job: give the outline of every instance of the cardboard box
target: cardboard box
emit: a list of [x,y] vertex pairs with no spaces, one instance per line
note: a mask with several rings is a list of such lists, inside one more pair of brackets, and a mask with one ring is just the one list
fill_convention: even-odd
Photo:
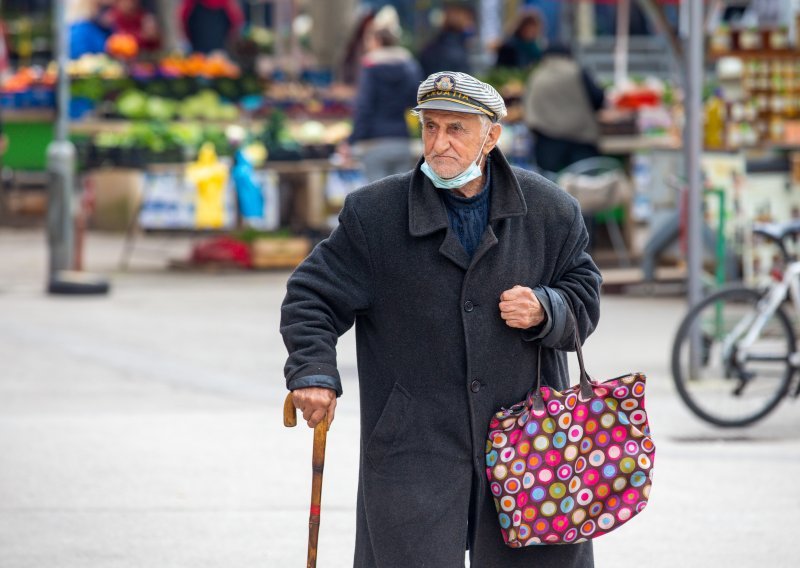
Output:
[[311,243],[309,239],[300,237],[290,237],[286,238],[261,238],[254,241],[251,246],[253,268],[294,268],[304,260],[311,250]]

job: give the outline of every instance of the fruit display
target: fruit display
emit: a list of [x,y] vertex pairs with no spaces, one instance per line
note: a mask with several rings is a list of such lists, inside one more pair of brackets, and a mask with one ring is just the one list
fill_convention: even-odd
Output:
[[295,81],[274,81],[267,86],[263,101],[262,112],[267,114],[274,109],[278,109],[293,118],[307,118],[321,120],[344,118],[352,116],[355,93],[351,87],[339,84],[334,84],[323,86]]
[[349,136],[352,131],[352,126],[350,122],[342,120],[327,124],[321,122],[316,120],[310,120],[294,123],[290,128],[290,132],[292,136],[298,143],[306,145],[322,144],[331,145],[335,145],[344,140]]
[[231,103],[225,102],[217,92],[207,89],[181,100],[176,100],[159,96],[150,95],[135,89],[131,89],[124,92],[116,99],[115,104],[116,113],[124,118],[134,120],[150,120],[166,122],[178,117],[183,120],[223,121],[228,122],[238,120],[240,115],[238,107]]
[[177,109],[177,113],[183,120],[201,119],[211,121],[236,121],[239,117],[239,110],[237,106],[231,103],[225,102],[221,97],[218,92],[206,89],[198,93],[179,102]]
[[[308,69],[296,77],[274,68],[266,78],[257,77],[253,71],[242,73],[242,67],[225,54],[171,54],[158,58],[139,53],[134,37],[116,33],[107,40],[105,53],[84,55],[68,64],[71,92],[69,111],[84,169],[104,165],[139,167],[148,163],[186,161],[203,142],[212,141],[220,155],[229,155],[231,148],[225,130],[233,125],[245,129],[246,135],[235,145],[246,149],[255,162],[329,158],[338,143],[350,136],[355,88],[333,83],[329,71]],[[37,106],[55,109],[54,87],[58,71],[54,62],[45,68],[24,68],[4,80],[0,100],[4,109]],[[248,69],[254,69],[247,61],[241,60]]]
[[[83,77],[98,77],[104,79],[118,79],[126,76],[126,70],[123,64],[106,54],[86,54],[78,59],[70,61],[68,65],[68,73],[73,80]],[[55,62],[52,67],[55,69]]]
[[40,67],[23,67],[0,82],[0,108],[7,109],[24,109],[53,108],[55,104],[54,86],[57,76],[53,70]]
[[139,168],[151,163],[168,163],[183,162],[195,156],[198,149],[205,143],[211,143],[220,155],[230,155],[231,148],[225,135],[224,127],[198,123],[166,122],[132,122],[121,130],[100,132],[88,140],[76,140],[82,167],[87,168],[106,166],[130,167]]
[[218,78],[222,77],[237,78],[242,74],[239,66],[232,62],[223,54],[218,53],[206,56],[200,53],[194,53],[188,56],[169,56],[161,60],[158,66],[161,74],[168,77],[197,77]]
[[105,45],[106,52],[113,57],[122,60],[131,60],[137,56],[139,50],[139,46],[137,40],[133,35],[122,33],[115,33],[108,38]]

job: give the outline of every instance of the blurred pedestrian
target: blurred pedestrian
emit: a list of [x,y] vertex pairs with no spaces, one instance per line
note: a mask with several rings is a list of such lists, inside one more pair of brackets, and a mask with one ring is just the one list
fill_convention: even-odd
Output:
[[525,120],[534,137],[534,156],[537,166],[544,172],[557,173],[577,161],[599,155],[598,145],[600,133],[597,112],[604,105],[604,92],[575,60],[567,46],[554,45],[546,50],[540,63],[529,76],[524,96],[524,112]]
[[130,35],[136,39],[139,49],[143,51],[154,51],[159,49],[161,44],[158,26],[155,16],[142,7],[140,0],[116,0],[112,10],[111,16],[115,33],[122,33]]
[[313,427],[326,416],[332,421],[342,385],[336,363],[336,340],[356,323],[361,426],[355,567],[396,566],[463,566],[467,547],[471,566],[514,568],[537,566],[589,568],[593,565],[592,543],[512,549],[505,545],[485,471],[485,444],[488,422],[498,408],[522,399],[530,391],[540,363],[547,385],[562,391],[568,384],[566,352],[575,348],[576,331],[582,341],[595,329],[599,316],[599,272],[585,249],[588,239],[576,200],[537,174],[510,166],[497,145],[506,111],[502,97],[490,86],[466,74],[446,71],[429,76],[419,87],[416,106],[422,126],[423,158],[413,171],[379,181],[347,196],[337,229],[292,273],[282,307],[281,330],[289,355],[285,368],[286,384],[309,426]]
[[542,55],[541,40],[543,25],[541,13],[537,10],[529,9],[522,13],[512,34],[499,48],[496,63],[496,67],[521,68],[526,68],[538,63]]
[[185,34],[194,52],[207,53],[225,49],[227,41],[238,34],[244,22],[244,16],[238,0],[182,0],[179,11],[179,17]]
[[340,147],[340,152],[346,156],[351,150],[362,162],[368,181],[375,181],[392,174],[405,172],[412,167],[414,158],[411,147],[406,113],[415,106],[417,89],[422,79],[422,74],[419,65],[408,50],[399,45],[402,32],[396,13],[392,7],[385,7],[376,16],[372,26],[365,38],[365,49],[355,105],[353,132],[349,139],[349,143]]
[[372,9],[367,9],[356,18],[356,24],[347,45],[344,56],[342,60],[338,77],[341,82],[348,85],[356,85],[360,74],[362,61],[365,51],[365,39],[371,28],[375,13]]
[[73,0],[67,3],[66,19],[69,24],[70,46],[70,59],[77,59],[86,54],[96,54],[105,52],[106,42],[114,30],[114,22],[112,14],[113,8],[112,4],[113,0]]
[[442,27],[436,36],[419,54],[419,59],[423,72],[426,76],[443,69],[459,72],[470,73],[471,67],[469,59],[469,40],[474,35],[476,24],[474,10],[469,6],[462,3],[445,4]]

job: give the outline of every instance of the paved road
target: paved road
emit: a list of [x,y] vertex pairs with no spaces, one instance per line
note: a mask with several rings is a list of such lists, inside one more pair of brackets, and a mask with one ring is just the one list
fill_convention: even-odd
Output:
[[[240,275],[182,274],[162,270],[163,258],[137,253],[132,272],[113,275],[114,290],[110,298],[49,298],[43,295],[44,237],[36,232],[0,230],[0,568],[300,567],[304,562],[310,471],[310,432],[305,429],[285,430],[281,424],[283,346],[277,331],[278,311],[287,272]],[[800,522],[800,412],[791,402],[764,423],[744,431],[720,432],[695,421],[677,402],[668,375],[667,349],[684,304],[678,299],[605,297],[601,325],[586,347],[588,366],[596,377],[613,376],[632,369],[649,374],[648,401],[658,449],[655,483],[648,511],[621,530],[595,542],[598,567],[796,567],[792,552]],[[320,567],[350,567],[353,542],[358,429],[354,342],[350,333],[339,344],[345,392],[329,437],[320,546]],[[118,238],[97,236],[89,241],[90,269],[112,271],[121,246]],[[180,252],[187,243],[173,240],[167,247]]]

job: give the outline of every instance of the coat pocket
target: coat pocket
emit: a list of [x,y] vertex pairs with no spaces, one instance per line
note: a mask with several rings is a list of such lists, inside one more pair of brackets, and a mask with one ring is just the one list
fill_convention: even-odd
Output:
[[412,398],[406,389],[398,383],[395,383],[385,406],[368,441],[365,452],[367,459],[374,469],[378,469],[397,438],[405,429],[409,412],[409,408]]

